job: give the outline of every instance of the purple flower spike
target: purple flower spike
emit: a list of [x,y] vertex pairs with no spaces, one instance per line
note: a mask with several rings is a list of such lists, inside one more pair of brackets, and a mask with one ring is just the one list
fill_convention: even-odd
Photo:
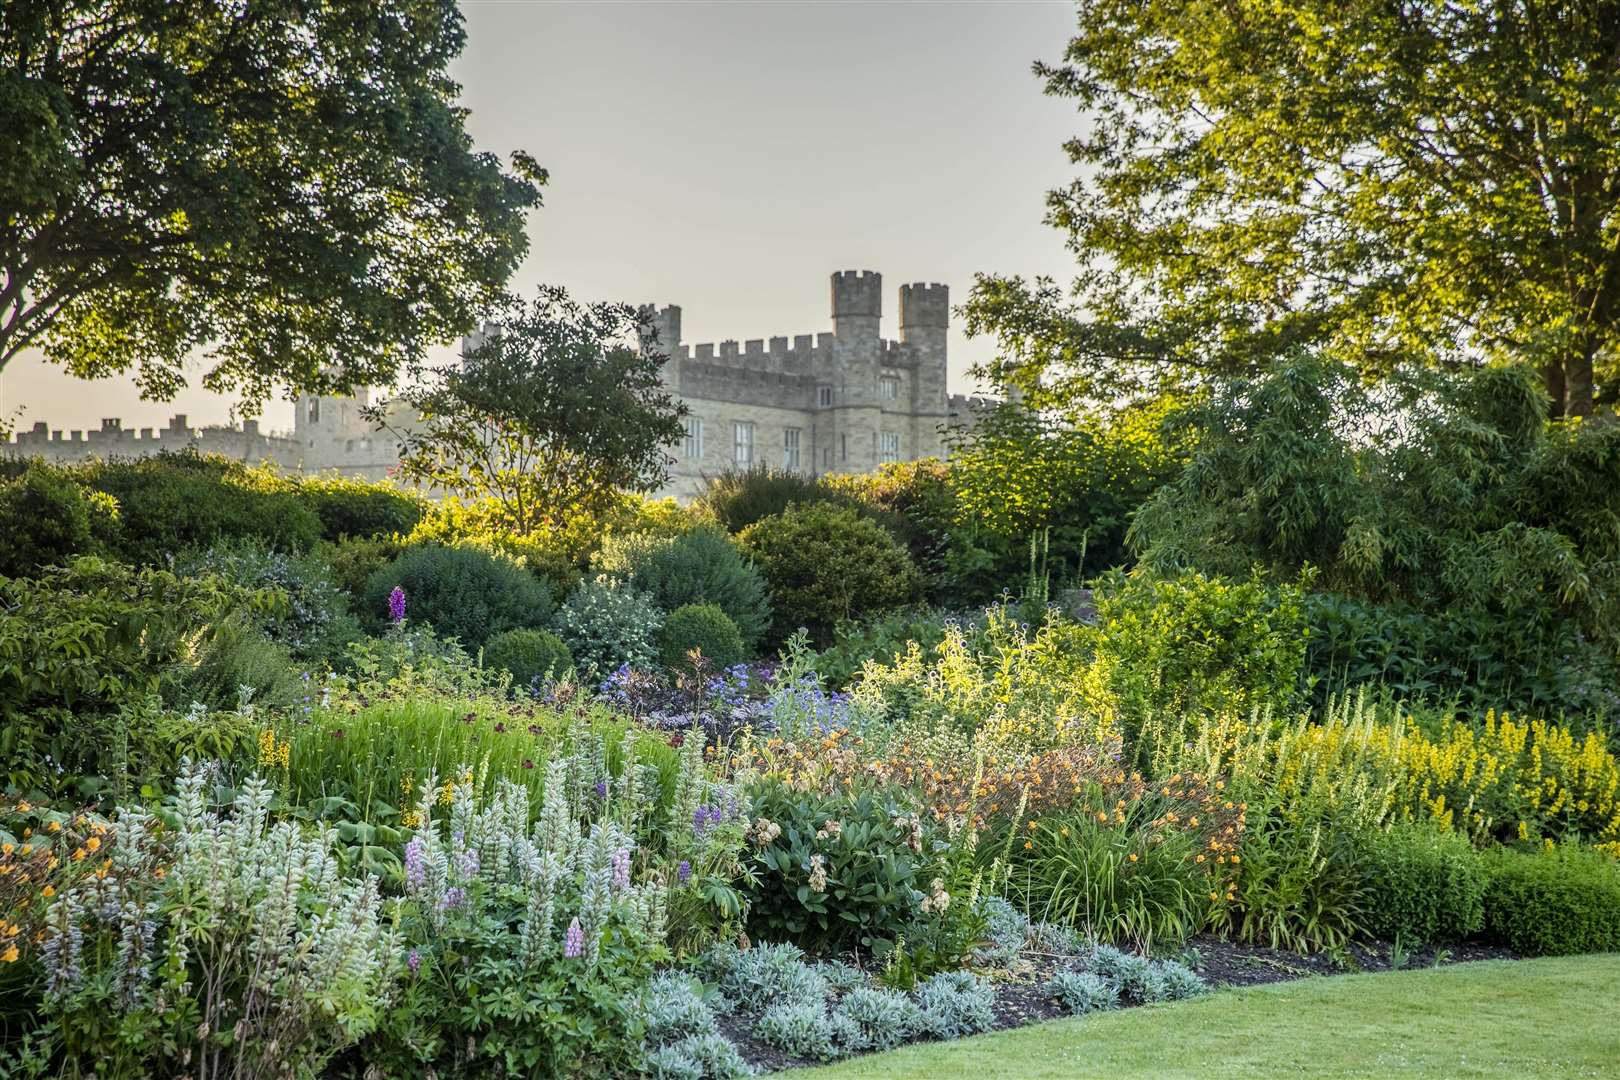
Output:
[[420,953],[414,949],[410,951],[408,958],[408,967],[413,974],[419,971],[421,963],[421,958]]
[[566,931],[565,939],[564,956],[570,958],[576,958],[582,956],[584,949],[584,935],[578,918],[574,917]]
[[630,883],[630,853],[628,849],[621,847],[613,853],[611,862],[612,870],[613,887],[620,890],[628,888]]
[[683,859],[678,863],[677,870],[677,879],[680,884],[684,885],[690,881],[692,874],[691,863],[687,860]]
[[404,620],[406,607],[405,594],[402,587],[396,585],[391,592],[388,599],[390,621],[395,624],[399,624]]

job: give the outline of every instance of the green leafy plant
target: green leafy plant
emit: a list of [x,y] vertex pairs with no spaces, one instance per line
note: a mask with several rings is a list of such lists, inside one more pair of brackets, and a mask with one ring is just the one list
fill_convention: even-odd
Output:
[[561,677],[572,669],[573,659],[567,647],[557,635],[549,631],[532,629],[514,629],[495,636],[485,646],[483,657],[486,668],[507,672],[511,676],[513,687],[522,695],[539,686],[538,680]]
[[542,627],[552,615],[552,599],[546,587],[512,561],[477,548],[424,546],[410,548],[387,566],[373,573],[367,580],[360,616],[375,628],[386,626],[391,591],[401,587],[406,599],[406,619],[429,623],[440,636],[454,637],[471,649],[510,629]]
[[660,612],[645,595],[623,586],[604,575],[592,580],[582,581],[570,595],[558,613],[556,625],[559,634],[569,648],[582,674],[589,679],[599,681],[623,665],[638,668],[650,666],[658,656],[657,639],[663,620]]
[[1077,1016],[1117,1008],[1120,1002],[1119,990],[1115,985],[1095,972],[1061,971],[1054,975],[1043,986],[1044,993],[1065,1007],[1072,1014]]
[[314,476],[303,479],[298,486],[299,499],[320,518],[324,540],[335,541],[410,533],[426,514],[426,501],[419,494],[401,489],[391,484],[334,476]]
[[1488,882],[1478,855],[1465,836],[1426,823],[1397,826],[1367,835],[1359,862],[1365,886],[1361,923],[1366,932],[1385,941],[1399,942],[1405,949],[1420,948],[1436,942],[1460,941],[1475,935],[1484,925],[1484,896]]
[[641,532],[608,537],[592,560],[592,567],[648,594],[663,612],[672,613],[683,606],[708,604],[718,606],[735,624],[745,649],[755,648],[770,624],[770,607],[763,578],[724,531],[712,526],[701,526],[672,533]]
[[1620,950],[1620,862],[1610,855],[1570,844],[1530,853],[1508,850],[1493,851],[1484,858],[1488,882],[1484,896],[1485,934],[1524,955],[1562,955]]
[[677,671],[691,668],[690,653],[695,650],[700,653],[709,669],[727,669],[744,660],[744,646],[735,624],[718,606],[711,604],[689,604],[669,612],[661,630],[660,659],[666,668]]

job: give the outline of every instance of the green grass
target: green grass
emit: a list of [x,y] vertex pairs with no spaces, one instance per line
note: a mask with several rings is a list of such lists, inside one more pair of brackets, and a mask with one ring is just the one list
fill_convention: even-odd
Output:
[[1620,1075],[1620,954],[1512,962],[1485,962],[1395,973],[1318,978],[1245,990],[1223,991],[1198,1000],[1061,1021],[949,1043],[925,1043],[798,1074],[806,1079],[972,1077],[976,1080],[1104,1077],[1113,1080],[1291,1077],[1333,1078],[1592,1077]]

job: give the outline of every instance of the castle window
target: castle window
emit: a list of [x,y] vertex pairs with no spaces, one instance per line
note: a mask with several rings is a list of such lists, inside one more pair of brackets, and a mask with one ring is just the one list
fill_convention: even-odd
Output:
[[745,467],[752,466],[754,458],[754,424],[750,422],[735,422],[733,426],[734,430],[734,464]]
[[799,468],[801,460],[800,453],[801,428],[784,428],[783,449],[783,465],[785,469],[795,470]]
[[829,384],[822,384],[817,387],[817,398],[818,406],[824,408],[833,406],[833,387]]
[[683,456],[688,460],[697,461],[701,460],[703,453],[703,420],[698,417],[688,417],[685,421],[685,435],[683,445]]
[[847,462],[848,458],[848,438],[847,434],[841,434],[840,439],[840,462]]
[[313,397],[308,401],[307,416],[310,423],[320,423],[320,399],[317,397]]
[[900,444],[900,434],[885,432],[880,435],[880,460],[884,462],[896,462],[900,460],[901,451]]
[[900,384],[899,378],[885,376],[879,380],[879,396],[881,400],[888,401],[898,400]]

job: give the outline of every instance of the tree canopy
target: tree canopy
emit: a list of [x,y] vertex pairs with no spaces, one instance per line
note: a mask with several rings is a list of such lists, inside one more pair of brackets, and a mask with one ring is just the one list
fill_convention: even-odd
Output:
[[1408,0],[1299,0],[1190,4],[1164,0],[1092,0],[1079,6],[1079,25],[1061,64],[1036,66],[1049,94],[1075,99],[1087,117],[1087,130],[1065,146],[1082,176],[1049,196],[1049,221],[1066,232],[1081,266],[1071,291],[1048,279],[980,277],[968,306],[970,332],[993,331],[1003,343],[996,378],[1030,390],[1033,401],[1100,400],[1214,373],[1249,374],[1306,346],[1380,375],[1404,365],[1469,366],[1504,353],[1536,364],[1557,415],[1583,415],[1620,394],[1620,8],[1615,0],[1509,0],[1481,5]]
[[474,152],[447,68],[465,37],[455,0],[253,0],[9,0],[0,10],[0,128],[9,146],[0,157],[0,368],[31,345],[78,376],[95,377],[132,371],[145,397],[168,398],[186,384],[185,363],[199,349],[207,353],[203,386],[262,403],[276,384],[320,393],[391,382],[399,369],[474,326],[526,251],[525,211],[538,203],[545,172],[519,152],[509,173],[492,154]]
[[532,302],[507,299],[497,320],[466,348],[460,362],[432,371],[393,402],[372,409],[371,419],[394,432],[404,446],[399,467],[402,478],[496,503],[511,529],[522,534],[567,522],[575,514],[601,513],[625,492],[650,492],[668,477],[668,447],[682,436],[685,411],[660,378],[666,356],[656,350],[646,313],[626,304],[578,304],[559,287],[542,287]]

